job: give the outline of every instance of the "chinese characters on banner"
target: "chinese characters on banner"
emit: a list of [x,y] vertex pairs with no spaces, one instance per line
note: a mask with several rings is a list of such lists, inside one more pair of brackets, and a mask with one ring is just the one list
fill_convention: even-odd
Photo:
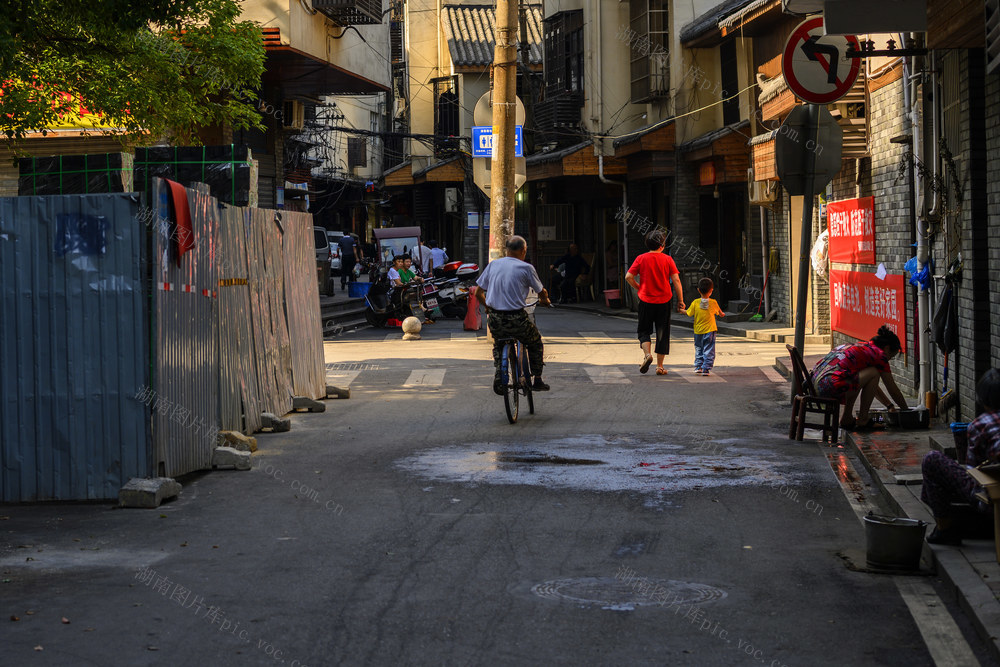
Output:
[[905,341],[905,283],[903,275],[888,274],[882,281],[873,273],[836,270],[830,270],[831,328],[861,340],[869,340],[883,324],[888,324],[901,339]]
[[874,197],[861,198],[831,202],[827,205],[827,216],[829,235],[829,259],[833,262],[864,264],[875,264],[874,203]]

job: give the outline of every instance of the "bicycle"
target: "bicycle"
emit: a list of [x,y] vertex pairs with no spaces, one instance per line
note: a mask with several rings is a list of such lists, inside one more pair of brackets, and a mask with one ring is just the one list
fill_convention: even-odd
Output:
[[[501,380],[504,386],[504,400],[505,408],[508,419],[511,424],[516,423],[519,411],[519,396],[523,394],[527,400],[530,415],[534,413],[534,408],[531,384],[531,378],[528,361],[527,354],[522,343],[514,338],[502,339],[503,345],[501,356]],[[514,364],[509,363],[513,358]]]
[[[534,409],[530,370],[528,356],[523,344],[519,340],[512,338],[499,339],[503,344],[501,355],[501,380],[504,386],[504,402],[508,421],[512,424],[516,423],[519,411],[519,396],[524,395],[527,401],[530,414],[534,414]],[[538,302],[538,295],[531,290],[528,298],[529,302],[525,309],[534,323],[534,310]],[[517,360],[514,364],[509,363],[511,359]]]

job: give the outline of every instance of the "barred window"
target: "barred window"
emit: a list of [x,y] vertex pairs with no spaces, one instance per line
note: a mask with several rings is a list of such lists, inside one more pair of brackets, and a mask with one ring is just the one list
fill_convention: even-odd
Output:
[[631,102],[638,103],[667,95],[669,91],[669,60],[667,56],[669,45],[669,21],[667,0],[630,0],[629,48],[630,52]]
[[546,97],[554,97],[568,92],[582,93],[584,89],[584,65],[583,10],[575,10],[558,13],[545,20],[544,55],[544,76]]

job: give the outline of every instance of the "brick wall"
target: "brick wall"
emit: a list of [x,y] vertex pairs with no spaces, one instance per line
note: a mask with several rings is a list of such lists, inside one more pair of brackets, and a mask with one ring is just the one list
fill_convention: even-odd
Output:
[[[870,157],[859,161],[845,160],[841,171],[833,181],[831,201],[874,196],[876,265],[832,264],[835,269],[874,273],[881,262],[890,274],[905,274],[903,267],[906,261],[916,253],[912,246],[915,236],[911,215],[908,171],[900,177],[900,163],[908,146],[889,142],[893,138],[909,131],[903,104],[903,83],[900,79],[871,93],[868,113]],[[914,353],[916,292],[908,286],[906,293],[906,354],[891,362],[897,383],[905,393],[912,394],[916,376],[917,360]],[[832,332],[833,345],[855,342],[854,338],[839,332]],[[830,300],[827,292],[827,309]]]
[[[991,325],[990,320],[991,302],[997,295],[989,291],[990,258],[987,186],[987,138],[986,123],[987,109],[997,106],[996,96],[987,104],[984,88],[986,80],[983,53],[977,49],[960,52],[961,147],[955,151],[957,168],[966,190],[960,213],[963,268],[962,282],[957,290],[960,326],[957,374],[957,388],[959,392],[959,418],[967,422],[977,413],[974,388],[977,380],[991,365],[990,339]],[[995,108],[989,111],[995,121]]]
[[790,241],[790,223],[788,219],[790,208],[789,197],[782,187],[781,192],[772,210],[768,214],[768,223],[769,247],[777,250],[779,261],[779,269],[777,275],[771,275],[768,279],[769,300],[770,308],[777,311],[777,320],[787,325],[791,325],[792,306],[791,301],[791,253],[789,245]]
[[1000,368],[1000,103],[1000,71],[986,76],[985,92],[987,101],[986,112],[987,198],[989,265],[989,279],[987,287],[988,301],[991,307],[989,318],[990,326],[991,367]]

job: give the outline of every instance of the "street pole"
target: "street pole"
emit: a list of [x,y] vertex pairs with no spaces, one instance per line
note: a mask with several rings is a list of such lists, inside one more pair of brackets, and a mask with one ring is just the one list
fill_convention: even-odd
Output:
[[[816,176],[816,150],[807,150],[804,199],[801,224],[799,269],[795,317],[794,345],[804,359],[804,340],[810,265],[810,250],[812,235],[812,226],[813,206]],[[809,120],[807,137],[812,139],[813,146],[819,146],[819,105],[809,104]],[[801,391],[797,378],[793,373],[791,392],[792,398]]]
[[515,163],[514,150],[516,107],[516,82],[517,62],[516,39],[518,24],[518,0],[497,0],[495,15],[496,21],[492,111],[492,128],[493,144],[491,176],[489,261],[506,255],[505,243],[513,233],[515,212]]

